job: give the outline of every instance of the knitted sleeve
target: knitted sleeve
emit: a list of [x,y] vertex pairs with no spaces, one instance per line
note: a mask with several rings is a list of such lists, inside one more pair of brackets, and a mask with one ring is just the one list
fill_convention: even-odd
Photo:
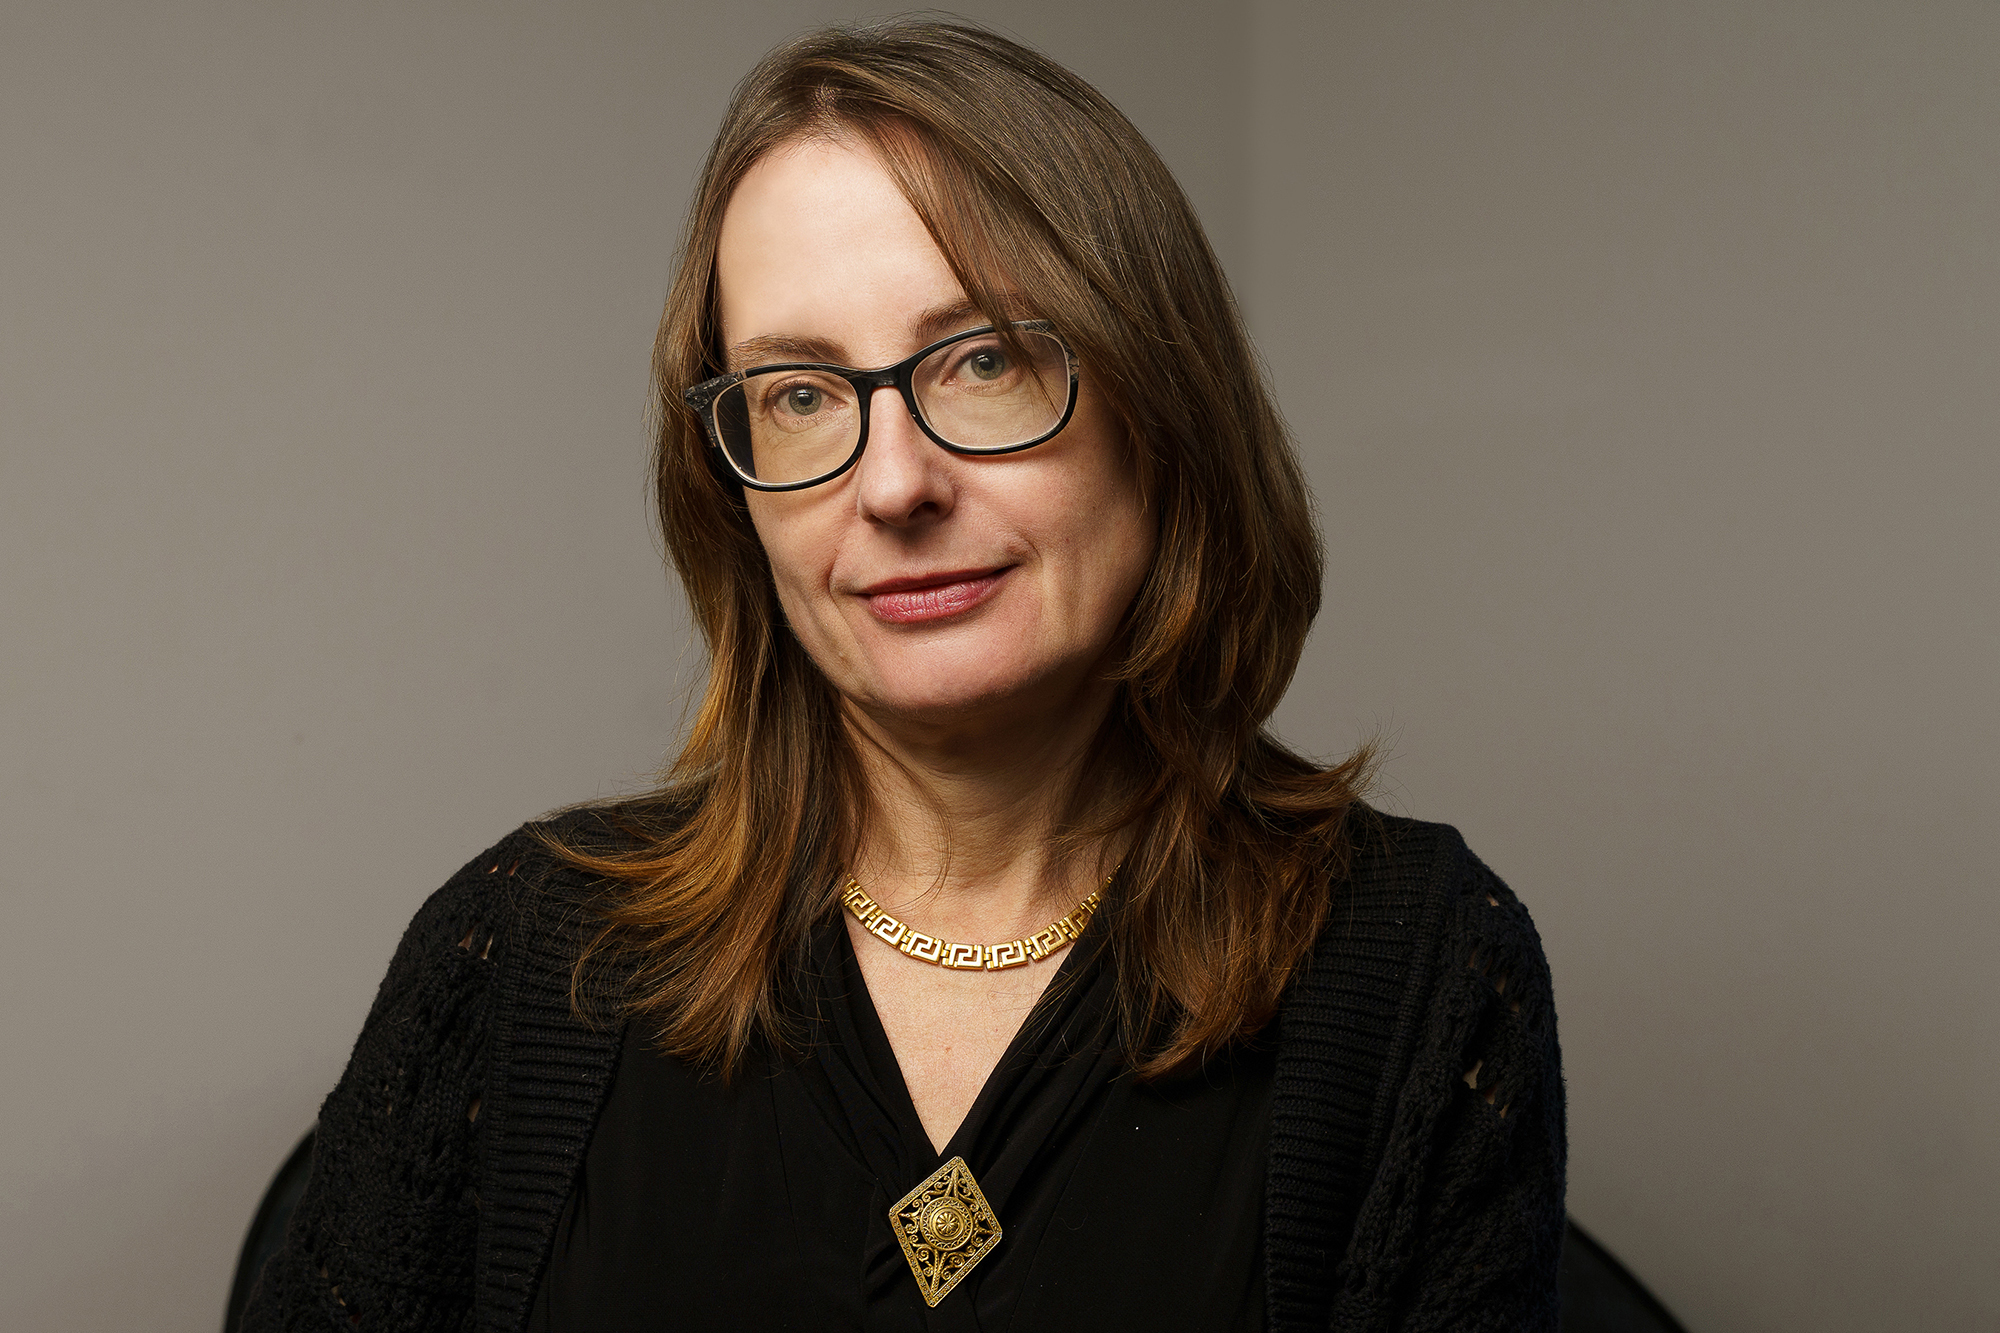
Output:
[[529,848],[518,833],[465,867],[420,908],[399,945],[341,1078],[321,1109],[309,1183],[290,1223],[283,1247],[266,1265],[245,1313],[245,1333],[366,1329],[373,1333],[470,1329],[478,1206],[474,1186],[494,976],[512,900],[510,876]]
[[1427,1010],[1395,1109],[1379,1168],[1358,1215],[1333,1311],[1332,1328],[1403,1333],[1551,1330],[1558,1328],[1557,1274],[1564,1223],[1565,1131],[1564,1097],[1549,972],[1533,922],[1507,886],[1469,852],[1459,851],[1464,860],[1454,900],[1446,902]]

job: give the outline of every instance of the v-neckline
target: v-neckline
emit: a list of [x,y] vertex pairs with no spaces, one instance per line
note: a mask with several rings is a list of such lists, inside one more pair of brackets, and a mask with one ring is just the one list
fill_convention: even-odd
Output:
[[924,1163],[919,1178],[927,1176],[943,1163],[959,1156],[972,1163],[976,1138],[994,1110],[994,1103],[1006,1094],[1018,1061],[1076,996],[1077,991],[1089,988],[1103,932],[1087,928],[1056,963],[1057,970],[1026,1014],[941,1151],[935,1147],[915,1107],[896,1054],[876,1008],[852,940],[842,921],[836,921],[836,964],[845,983],[856,1036],[907,1151],[919,1144],[924,1151],[912,1155]]

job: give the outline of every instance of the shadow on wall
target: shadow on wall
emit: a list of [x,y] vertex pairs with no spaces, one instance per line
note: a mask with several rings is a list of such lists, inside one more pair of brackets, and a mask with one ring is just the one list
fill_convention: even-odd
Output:
[[[1615,1257],[1571,1220],[1568,1225],[1560,1273],[1563,1333],[1686,1333],[1676,1319]],[[260,1201],[242,1247],[225,1314],[224,1333],[238,1333],[243,1311],[257,1274],[280,1245],[287,1223],[305,1188],[310,1171],[314,1134],[310,1130],[285,1160]]]

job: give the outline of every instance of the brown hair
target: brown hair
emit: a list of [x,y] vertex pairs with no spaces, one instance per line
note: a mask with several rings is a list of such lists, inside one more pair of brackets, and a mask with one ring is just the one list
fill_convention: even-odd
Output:
[[1325,770],[1286,750],[1262,728],[1291,679],[1319,601],[1322,558],[1305,483],[1214,255],[1173,176],[1133,126],[1093,88],[1047,58],[976,26],[910,20],[809,34],[772,52],[738,88],[700,177],[655,350],[657,502],[668,549],[711,655],[705,693],[683,749],[659,790],[606,811],[630,841],[622,848],[565,847],[572,859],[617,883],[597,943],[632,960],[627,1011],[657,1022],[666,1048],[728,1071],[753,1040],[786,1041],[786,984],[835,900],[867,798],[836,694],[788,629],[739,491],[712,471],[702,428],[679,398],[683,387],[723,371],[713,272],[723,214],[735,184],[764,153],[806,136],[843,134],[871,147],[891,172],[976,307],[1004,328],[1006,291],[1034,293],[1035,314],[1059,327],[1129,435],[1139,485],[1158,516],[1158,551],[1113,651],[1117,696],[1096,746],[1142,776],[1087,831],[1130,830],[1133,840],[1105,910],[1127,1048],[1143,1076],[1174,1074],[1264,1025],[1320,928],[1367,753]]

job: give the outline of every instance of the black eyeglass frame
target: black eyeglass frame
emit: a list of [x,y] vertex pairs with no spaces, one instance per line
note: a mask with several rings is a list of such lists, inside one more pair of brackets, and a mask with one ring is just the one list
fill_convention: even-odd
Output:
[[[1074,350],[1046,320],[1020,320],[1010,328],[1049,335],[1063,348],[1068,375],[1067,401],[1056,423],[1047,431],[1027,441],[988,447],[958,445],[942,437],[927,421],[914,393],[914,369],[932,354],[956,343],[999,332],[994,326],[983,326],[959,332],[930,344],[899,363],[878,369],[866,370],[825,363],[777,363],[755,366],[708,380],[686,389],[682,398],[701,420],[710,445],[733,480],[758,491],[783,492],[805,489],[834,479],[855,466],[867,444],[870,406],[876,389],[895,387],[916,424],[931,441],[947,451],[964,456],[993,456],[1018,452],[1043,443],[1060,433],[1072,418],[1078,398],[1079,368]],[[859,426],[853,451],[838,467],[820,476],[797,482],[770,483],[745,475],[723,444],[713,407],[722,394],[752,376],[792,371],[815,371],[841,377],[856,389],[859,400]]]

